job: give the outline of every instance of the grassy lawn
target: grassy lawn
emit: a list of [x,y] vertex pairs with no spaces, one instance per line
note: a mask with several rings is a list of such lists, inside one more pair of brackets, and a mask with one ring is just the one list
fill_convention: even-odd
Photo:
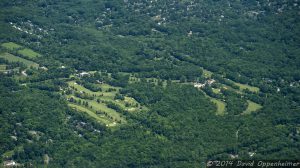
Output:
[[74,81],[70,81],[69,83],[68,81],[68,85],[73,87],[79,91],[82,91],[88,94],[96,94],[98,96],[102,93],[100,92],[92,92],[91,90],[87,89],[84,87],[78,84]]
[[222,91],[218,88],[212,88],[213,93],[218,94]]
[[219,100],[214,98],[210,98],[212,102],[216,104],[217,108],[217,113],[215,114],[220,115],[224,115],[225,113],[226,106],[225,102]]
[[41,56],[40,54],[30,49],[24,48],[26,49],[19,50],[18,53],[29,58],[35,58]]
[[69,103],[68,105],[72,108],[78,111],[84,112],[88,114],[88,115],[92,117],[98,121],[105,124],[111,124],[112,122],[107,119],[103,117],[100,117],[92,111],[84,107],[74,104]]
[[21,62],[25,64],[26,66],[31,67],[38,68],[39,66],[38,64],[32,61],[27,60],[23,58],[15,56],[11,54],[7,53],[1,53],[0,56],[0,58],[3,58],[10,62]]
[[[99,98],[103,100],[113,100],[116,94],[117,93],[118,93],[119,88],[111,86],[107,84],[103,84],[99,85],[101,84],[97,85],[100,86],[102,90],[102,92],[98,91],[100,92],[94,92],[86,88],[81,85],[77,84],[75,81],[71,81],[67,83],[71,86],[75,88],[80,92],[81,91],[86,93],[90,95],[96,95],[98,99]],[[107,92],[109,88],[112,88],[118,90],[116,91]]]
[[22,47],[23,46],[21,46],[17,44],[12,42],[7,42],[9,43],[3,43],[1,46],[7,49],[12,50],[18,49]]
[[[99,117],[96,113],[95,114],[96,111],[105,112],[115,120],[115,119],[119,121],[120,120],[121,120],[123,124],[125,121],[118,112],[113,109],[106,107],[108,106],[104,103],[99,103],[94,100],[87,100],[76,97],[73,98],[76,100],[81,100],[81,102],[88,102],[88,107],[86,107],[74,104],[82,109],[86,109],[85,113],[86,112],[90,115],[91,112],[95,115]],[[111,121],[111,119],[109,119],[103,115],[103,119],[104,118],[109,121]],[[71,97],[70,95],[69,97]],[[90,108],[91,107],[93,108]]]
[[211,102],[214,102],[212,103],[216,104],[217,108],[216,114],[219,115],[224,115],[226,111],[226,103],[222,101],[212,97],[208,96],[205,92],[201,90],[201,93],[202,91],[205,95],[205,96],[209,98]]
[[252,86],[245,84],[243,84],[235,82],[236,85],[240,87],[240,91],[241,89],[242,91],[246,89],[250,90],[252,92],[258,92],[261,90],[257,87]]
[[[68,86],[72,86],[77,89],[78,92],[82,91],[90,95],[94,95],[96,96],[94,100],[87,100],[76,97],[74,98],[77,100],[85,101],[89,103],[89,106],[92,106],[93,109],[97,111],[100,111],[105,112],[110,116],[117,120],[122,120],[120,121],[124,122],[124,120],[120,115],[120,114],[113,109],[107,107],[107,105],[103,102],[107,101],[108,102],[112,102],[119,105],[120,106],[125,110],[125,102],[123,101],[118,100],[114,100],[114,98],[119,89],[120,88],[109,86],[111,85],[105,84],[101,84],[102,92],[94,92],[78,84],[75,84],[75,81],[71,81],[67,83],[70,85]],[[118,90],[117,91],[107,92],[106,92],[109,88],[113,88]],[[99,104],[96,99],[100,99],[101,101]]]
[[110,88],[116,89],[118,91],[120,91],[118,90],[122,88],[118,87],[114,87],[110,85],[106,84],[98,84],[100,85],[97,85],[101,87],[103,91],[106,91]]
[[14,154],[15,152],[22,151],[23,150],[23,146],[18,146],[13,149],[14,150],[8,151],[2,154],[2,158],[11,158]]
[[0,71],[5,71],[6,69],[6,65],[0,65]]
[[105,112],[110,116],[114,118],[112,119],[121,120],[122,120],[122,122],[126,121],[120,116],[120,114],[113,109],[107,107],[106,104],[102,103],[99,103],[95,101],[88,101],[89,105],[93,107],[93,109],[98,110]]
[[249,100],[247,100],[248,104],[248,105],[247,109],[241,114],[251,114],[251,113],[256,111],[262,108],[262,106],[261,105],[256,103]]
[[[89,95],[90,96],[94,95],[94,96],[93,100],[85,99],[77,97],[74,96],[76,95],[67,95],[66,98],[70,98],[73,97],[78,103],[79,99],[82,102],[88,102],[88,107],[86,107],[82,105],[75,104],[77,107],[78,105],[82,112],[85,108],[86,110],[84,111],[90,114],[98,117],[100,116],[95,113],[98,112],[103,112],[107,113],[108,117],[103,114],[102,114],[105,119],[109,121],[113,122],[111,118],[110,117],[117,121],[121,121],[122,123],[126,123],[126,121],[122,116],[120,113],[113,109],[108,107],[107,104],[110,102],[114,103],[120,106],[123,110],[127,110],[131,112],[133,112],[141,110],[146,110],[148,109],[143,107],[133,98],[124,96],[125,100],[115,100],[115,95],[119,92],[120,88],[118,87],[114,87],[110,85],[106,84],[97,84],[100,88],[101,86],[102,91],[94,92],[88,89],[83,86],[78,84],[74,81],[69,81],[68,84],[72,89],[73,90],[77,92],[84,92],[84,93]],[[111,91],[109,92],[107,91],[111,88],[111,89],[115,89],[115,91]],[[98,103],[97,99],[101,100]],[[126,104],[130,104],[127,106],[126,108]]]
[[[115,95],[118,91],[120,88],[111,86],[107,84],[96,84],[101,87],[102,91],[103,92],[94,92],[86,88],[81,85],[77,84],[75,81],[71,81],[67,83],[70,85],[68,86],[73,86],[75,88],[79,91],[82,91],[88,94],[95,94],[97,96],[101,96],[103,94],[104,98],[105,96],[110,97],[111,97]],[[116,89],[117,91],[107,92],[105,92],[109,90],[109,88]]]
[[203,69],[203,73],[204,77],[211,78],[211,77],[213,73],[212,72],[205,69]]

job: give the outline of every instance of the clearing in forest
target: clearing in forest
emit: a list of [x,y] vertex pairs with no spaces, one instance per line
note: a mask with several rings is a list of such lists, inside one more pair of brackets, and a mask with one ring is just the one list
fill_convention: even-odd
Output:
[[25,57],[31,58],[35,58],[40,56],[42,55],[38,53],[32,50],[33,49],[26,48],[18,44],[11,42],[7,42],[9,43],[5,43],[1,44],[1,46],[9,50],[17,52],[19,54],[20,54]]
[[6,152],[1,155],[2,158],[12,158],[14,154],[20,152],[24,150],[23,146],[16,146],[14,149]]
[[25,49],[19,50],[18,53],[26,57],[31,58],[35,58],[41,56],[40,54],[30,49],[26,48]]
[[209,78],[211,78],[213,73],[213,72],[207,70],[203,68],[201,69],[203,69],[203,73],[204,77]]
[[26,66],[31,67],[38,68],[39,66],[38,64],[32,61],[19,57],[16,56],[9,53],[1,53],[0,56],[0,58],[2,58],[10,62],[21,62],[25,64]]
[[0,71],[6,71],[6,65],[0,65]]
[[221,92],[221,89],[219,88],[212,88],[213,93],[218,94],[222,93]]
[[251,113],[256,111],[262,108],[262,106],[261,105],[256,103],[249,100],[247,100],[248,104],[248,105],[247,109],[241,114],[251,114]]
[[248,89],[249,91],[258,93],[260,90],[258,87],[251,86],[246,84],[243,84],[235,82],[234,81],[235,85],[239,86],[241,91]]
[[217,113],[215,114],[220,115],[224,115],[225,114],[226,106],[225,102],[222,101],[217,99],[213,98],[210,97],[211,101],[216,104],[217,108]]
[[94,112],[90,110],[89,109],[76,104],[69,103],[68,105],[72,108],[76,110],[77,111],[79,111],[87,113],[87,114],[95,119],[100,122],[105,124],[109,124],[112,122],[110,121],[104,117],[101,117]]
[[22,46],[12,42],[7,42],[9,43],[3,43],[1,46],[7,49],[12,50],[18,49],[22,48]]
[[90,90],[79,84],[74,81],[69,81],[68,83],[69,87],[72,91],[72,93],[65,96],[70,102],[71,106],[76,107],[80,107],[79,111],[80,110],[85,112],[93,117],[99,121],[101,121],[99,118],[105,119],[107,121],[103,122],[109,126],[114,126],[118,123],[127,123],[120,111],[121,110],[132,112],[136,111],[145,110],[146,108],[141,106],[135,99],[130,97],[124,96],[124,99],[115,99],[116,95],[119,94],[120,87],[114,87],[110,85],[106,84],[93,84],[97,86],[102,90],[94,92]]

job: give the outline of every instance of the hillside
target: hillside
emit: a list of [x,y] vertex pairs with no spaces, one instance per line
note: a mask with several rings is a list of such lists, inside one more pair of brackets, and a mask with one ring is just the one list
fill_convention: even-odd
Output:
[[41,0],[34,1],[2,0],[0,6],[0,122],[0,162],[3,166],[13,162],[18,166],[53,167],[204,167],[207,160],[242,159],[277,159],[298,160],[300,155],[300,45],[300,3],[296,0],[251,1],[241,0],[167,0],[163,1],[149,0],[77,0],[67,1],[55,0],[51,1]]

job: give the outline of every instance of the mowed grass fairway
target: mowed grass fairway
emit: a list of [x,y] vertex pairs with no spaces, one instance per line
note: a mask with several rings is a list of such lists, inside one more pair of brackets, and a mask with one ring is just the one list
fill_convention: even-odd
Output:
[[[94,84],[101,88],[101,91],[94,92],[77,83],[74,81],[69,81],[68,84],[73,93],[65,96],[69,101],[71,98],[76,101],[68,103],[73,107],[79,110],[85,112],[97,120],[105,124],[110,127],[115,126],[120,123],[126,123],[126,121],[122,114],[116,110],[108,106],[109,102],[119,106],[123,110],[133,112],[142,109],[146,110],[146,108],[141,106],[136,100],[130,97],[124,97],[124,100],[116,100],[114,99],[117,93],[119,93],[120,87],[114,87],[110,85],[106,84]],[[93,98],[86,99],[78,96],[79,93],[83,95],[87,95],[93,97]],[[89,105],[84,105],[86,101]]]
[[256,111],[262,108],[262,106],[261,105],[256,103],[249,100],[247,100],[248,104],[248,105],[247,109],[241,114],[251,114],[251,113]]
[[221,89],[217,88],[212,88],[213,93],[217,94],[221,93]]
[[204,77],[211,78],[211,77],[213,73],[214,72],[209,71],[205,69],[203,69],[203,73]]
[[216,104],[217,108],[217,113],[215,114],[220,115],[224,115],[225,113],[226,107],[226,103],[217,99],[214,98],[210,98],[212,102]]
[[31,58],[35,58],[41,56],[40,54],[30,49],[24,48],[26,49],[19,50],[18,53],[26,57]]
[[16,152],[20,152],[20,151],[24,150],[23,147],[24,146],[17,146],[12,150],[8,151],[2,154],[2,158],[11,158]]
[[3,43],[1,46],[7,49],[12,50],[18,49],[22,48],[22,46],[12,42],[7,42],[9,43]]
[[[141,107],[140,105],[134,98],[128,97],[125,96],[125,100],[121,101],[122,100],[114,100],[115,95],[118,93],[121,88],[120,87],[116,87],[106,84],[95,84],[100,87],[101,87],[102,91],[96,92],[94,92],[78,84],[74,81],[70,81],[69,83],[68,81],[68,85],[73,87],[79,91],[79,92],[81,91],[86,93],[90,95],[95,95],[97,99],[98,98],[104,101],[109,101],[114,103],[118,105],[123,108],[123,110],[135,111],[140,107],[145,110],[147,110],[147,108],[145,107]],[[126,107],[126,103],[128,103],[134,105],[138,104],[138,107]],[[113,91],[109,91],[109,89],[116,89]]]
[[31,67],[38,68],[39,66],[38,64],[32,61],[24,59],[25,58],[18,57],[14,55],[7,53],[1,53],[0,56],[0,58],[3,58],[10,62],[21,62],[25,64],[26,66]]
[[100,122],[105,124],[109,124],[112,122],[103,117],[99,117],[96,113],[84,107],[80,106],[76,104],[69,103],[68,106],[69,106],[77,111],[79,111],[87,113],[87,114],[95,119]]
[[235,85],[239,86],[241,91],[248,89],[249,90],[252,92],[255,92],[257,93],[261,90],[257,87],[252,86],[245,84],[243,84],[235,82],[234,81]]
[[5,43],[1,44],[1,46],[9,50],[13,51],[17,51],[17,53],[29,58],[35,58],[40,56],[42,55],[38,53],[32,50],[33,49],[26,48],[18,44],[11,42],[7,42],[9,43]]
[[[94,92],[84,87],[83,86],[78,84],[74,81],[70,81],[69,83],[68,81],[69,86],[71,86],[78,90],[79,91],[85,92],[86,93],[90,95],[96,95],[97,97],[101,96],[102,99],[109,100],[113,100],[114,97],[120,88],[116,87],[113,87],[107,84],[101,84],[100,87],[101,85],[102,92]],[[109,89],[110,88],[116,89],[116,91],[107,92]]]
[[215,98],[211,97],[204,92],[203,90],[199,89],[199,91],[200,91],[208,98],[209,98],[210,101],[215,104],[217,108],[216,115],[223,115],[221,116],[225,115],[226,109],[226,103],[222,101]]
[[5,71],[6,69],[6,65],[0,65],[0,71]]
[[[96,120],[105,124],[111,125],[113,124],[115,120],[120,121],[123,123],[126,123],[126,121],[122,118],[120,114],[113,109],[107,107],[106,104],[102,103],[99,103],[93,100],[87,100],[76,97],[73,97],[78,103],[79,99],[81,102],[88,102],[88,107],[85,107],[87,106],[71,103],[69,103],[69,106],[72,107],[78,111],[86,112],[87,114],[96,119]],[[112,117],[113,119],[108,118],[108,117],[103,114],[97,114],[97,111],[102,112],[104,112],[108,114],[108,116]],[[73,96],[69,96],[71,97]]]

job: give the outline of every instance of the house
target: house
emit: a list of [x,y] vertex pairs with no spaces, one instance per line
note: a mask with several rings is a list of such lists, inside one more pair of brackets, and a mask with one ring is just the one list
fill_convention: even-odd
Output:
[[198,88],[202,88],[206,86],[207,85],[211,85],[215,82],[217,82],[213,79],[210,79],[208,80],[203,83],[194,83],[194,87]]
[[16,163],[16,162],[12,160],[10,161],[5,161],[4,164],[5,167],[11,167],[20,166],[20,164]]
[[103,84],[105,82],[98,80],[95,81],[99,84]]
[[254,152],[248,152],[249,156],[252,157],[257,153]]
[[11,74],[15,71],[11,70],[7,70],[2,72],[0,70],[0,73],[2,73],[6,75]]
[[91,75],[87,72],[82,72],[77,75],[80,77],[88,76]]
[[213,79],[210,79],[205,82],[209,85],[211,85],[215,82],[217,82]]
[[23,74],[21,75],[27,76],[29,75],[25,72],[27,71],[25,70],[21,72]]
[[40,68],[40,69],[48,71],[47,70],[49,69],[44,66],[41,67]]
[[205,82],[204,84],[200,83],[194,83],[194,87],[197,88],[201,88],[205,87]]

